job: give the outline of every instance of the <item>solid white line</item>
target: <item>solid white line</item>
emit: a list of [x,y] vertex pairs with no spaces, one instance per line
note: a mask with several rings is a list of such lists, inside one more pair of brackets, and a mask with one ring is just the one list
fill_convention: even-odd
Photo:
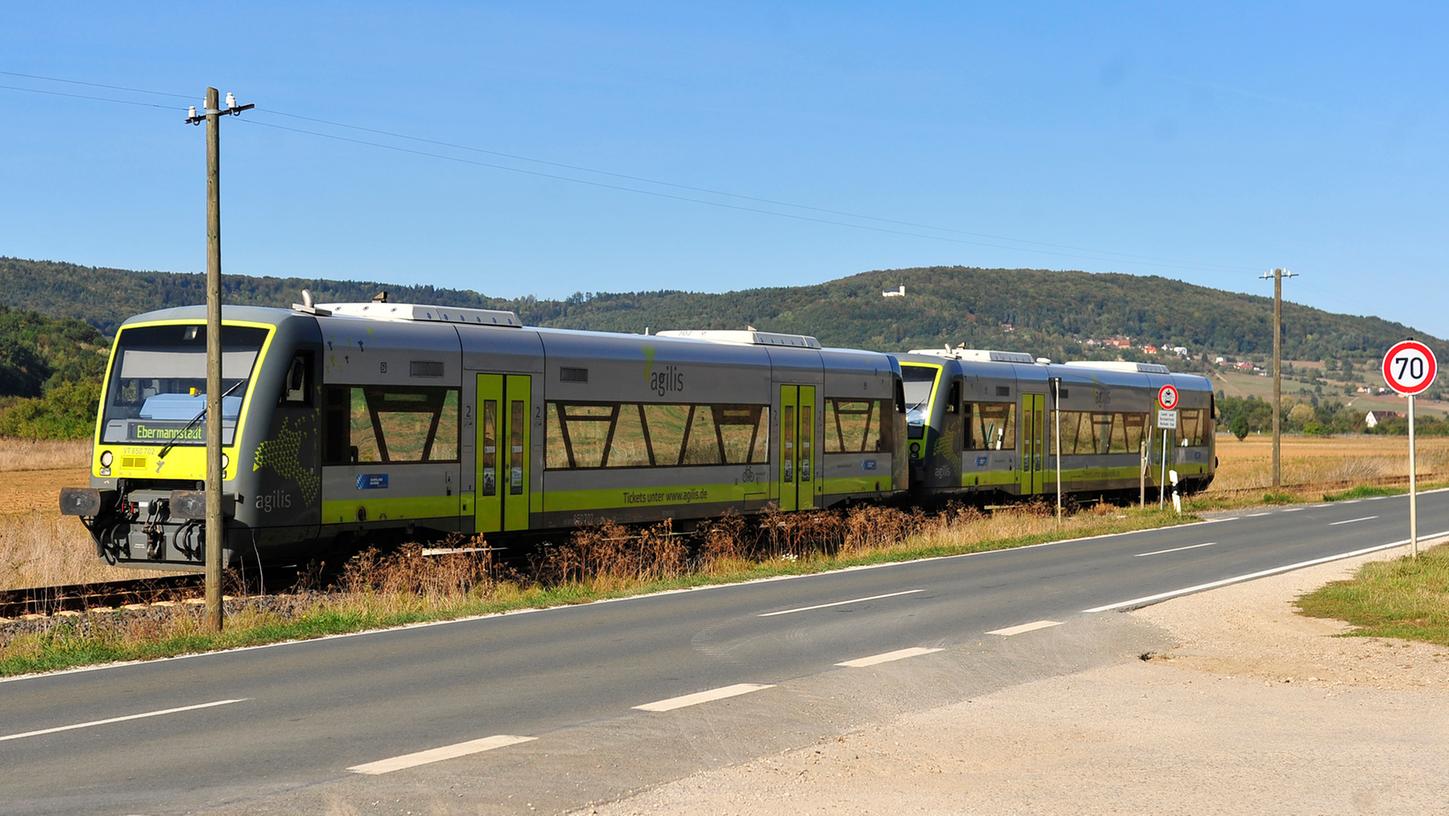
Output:
[[840,601],[765,613],[760,613],[758,617],[768,617],[789,614],[838,606],[923,592],[922,588],[909,590]]
[[633,709],[654,712],[664,712],[759,691],[773,687],[774,685],[741,683],[687,695],[662,700],[632,707]]
[[[1147,596],[1086,609],[1082,613],[1094,613],[1141,606],[1175,597],[1277,574],[1316,565],[1372,553],[1409,544],[1408,538],[1398,541],[1282,566]],[[1421,536],[1421,541],[1448,535],[1448,530]]]
[[1255,513],[1247,514],[1246,517],[1251,518],[1266,516],[1272,514],[1269,512],[1259,512]]
[[1061,622],[1048,620],[1041,620],[1018,625],[1001,629],[989,631],[985,633],[1002,636],[1012,636],[1055,626],[1061,625]]
[[1286,513],[1296,512],[1301,511],[1304,507],[1294,507],[1292,508],[1286,508],[1280,511]]
[[1322,503],[1320,504],[1316,504],[1311,507],[1316,508],[1314,509],[1321,508],[1326,508],[1334,505],[1331,503]]
[[1361,499],[1356,499],[1352,500],[1347,500],[1339,502],[1339,504],[1345,505],[1357,503],[1361,501]]
[[1214,546],[1217,542],[1209,542],[1205,543],[1143,553],[1136,554],[1132,557],[1143,557],[1177,552],[1182,551],[1195,549],[1210,546]]
[[242,702],[247,698],[230,699],[129,715],[15,734],[0,736],[0,742],[20,739],[90,727],[202,709]]
[[1335,526],[1359,522],[1378,518],[1377,514],[1372,516],[1369,516],[1340,521],[1329,523],[1329,526]]
[[1388,496],[1374,496],[1367,499],[1369,501],[1376,501],[1388,498]]
[[[1229,517],[1214,519],[1214,521],[1221,522],[1225,522],[1239,520],[1240,517],[1236,516],[1232,516],[1234,517]],[[1171,529],[1169,528],[1162,528],[1165,529]]]
[[534,740],[535,737],[504,735],[496,735],[488,737],[399,756],[350,767],[346,770],[359,774],[378,775],[422,765],[488,751]]
[[912,647],[861,658],[845,661],[835,664],[836,666],[854,668],[862,668],[913,657],[943,651],[939,648]]

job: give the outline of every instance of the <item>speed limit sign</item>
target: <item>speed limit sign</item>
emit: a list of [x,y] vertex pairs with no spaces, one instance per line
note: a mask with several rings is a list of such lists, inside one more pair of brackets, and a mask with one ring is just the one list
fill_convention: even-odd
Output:
[[1173,410],[1177,407],[1179,400],[1179,394],[1176,388],[1172,385],[1164,385],[1159,389],[1158,396],[1158,403],[1161,409],[1165,411],[1169,411]]
[[1387,385],[1397,393],[1409,396],[1420,394],[1432,386],[1437,374],[1437,363],[1433,352],[1422,342],[1407,340],[1396,344],[1387,352],[1383,360],[1382,372]]

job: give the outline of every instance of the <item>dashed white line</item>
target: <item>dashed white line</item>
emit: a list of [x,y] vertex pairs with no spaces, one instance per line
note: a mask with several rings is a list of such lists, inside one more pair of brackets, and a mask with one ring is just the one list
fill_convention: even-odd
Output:
[[1376,515],[1368,516],[1329,523],[1329,526],[1335,526],[1349,524],[1378,518],[1377,514]]
[[0,742],[8,741],[91,727],[209,708],[243,702],[246,698],[213,701],[206,703],[128,715],[14,734],[0,736]]
[[988,631],[986,634],[1005,636],[1013,636],[1054,626],[1061,625],[1061,622],[1048,620],[1040,620],[1001,629]]
[[[1083,610],[1083,613],[1097,613],[1138,607],[1184,595],[1307,567],[1390,549],[1408,544],[1408,538],[1398,541],[1282,566],[1211,582],[1104,605]],[[1449,535],[1449,531],[1441,531],[1420,536],[1422,541]]]
[[534,740],[536,737],[505,735],[497,735],[403,755],[350,767],[346,770],[356,773],[370,775],[378,775],[454,758],[480,753]]
[[1215,546],[1216,542],[1209,542],[1199,544],[1191,545],[1136,554],[1132,557],[1143,557],[1171,553],[1189,550],[1211,546]]
[[662,700],[632,707],[633,709],[654,712],[664,712],[759,691],[773,687],[774,685],[741,683],[719,688]]
[[846,661],[835,664],[836,666],[852,668],[862,668],[913,657],[943,651],[939,648],[912,647]]
[[1253,518],[1265,516],[1270,515],[1272,511],[1267,511],[1263,512],[1253,513],[1245,515],[1248,518]]
[[797,608],[758,614],[759,617],[768,617],[795,613],[863,602],[923,592],[923,589],[913,589],[903,591],[852,599]]

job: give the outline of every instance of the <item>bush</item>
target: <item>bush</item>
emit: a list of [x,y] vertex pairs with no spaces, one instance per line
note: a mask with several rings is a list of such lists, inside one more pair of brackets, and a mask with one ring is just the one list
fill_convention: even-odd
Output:
[[80,439],[88,437],[93,433],[97,414],[99,385],[93,380],[58,383],[47,388],[41,397],[17,399],[0,413],[0,435],[34,439]]

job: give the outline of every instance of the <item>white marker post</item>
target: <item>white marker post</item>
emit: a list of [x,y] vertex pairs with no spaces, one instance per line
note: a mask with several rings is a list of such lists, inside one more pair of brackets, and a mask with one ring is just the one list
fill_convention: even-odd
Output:
[[1432,351],[1423,343],[1412,340],[1406,340],[1392,346],[1385,355],[1382,365],[1382,371],[1386,384],[1396,392],[1407,397],[1408,405],[1409,483],[1410,537],[1413,557],[1418,558],[1417,521],[1417,490],[1415,424],[1415,397],[1432,386],[1437,374],[1437,361]]
[[1169,448],[1168,443],[1168,430],[1175,430],[1178,426],[1178,413],[1176,409],[1179,402],[1179,393],[1173,385],[1164,385],[1158,390],[1157,401],[1160,410],[1157,415],[1157,427],[1163,430],[1161,473],[1159,483],[1159,509],[1165,505],[1165,490],[1167,478],[1167,461]]

